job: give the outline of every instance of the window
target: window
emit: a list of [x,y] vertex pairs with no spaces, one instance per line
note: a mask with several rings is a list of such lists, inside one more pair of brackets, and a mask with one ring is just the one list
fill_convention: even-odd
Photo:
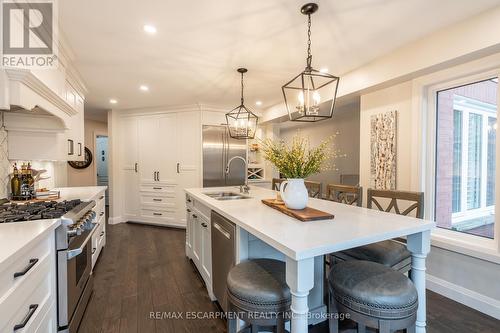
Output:
[[498,78],[491,79],[442,90],[437,92],[437,118],[435,190],[435,217],[438,227],[449,229],[474,235],[494,239],[494,234],[496,155],[497,104]]

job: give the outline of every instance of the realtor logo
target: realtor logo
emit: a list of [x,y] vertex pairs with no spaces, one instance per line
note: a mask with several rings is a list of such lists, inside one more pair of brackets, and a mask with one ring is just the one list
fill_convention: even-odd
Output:
[[54,37],[55,35],[54,2],[50,0],[48,1],[22,1],[4,0],[2,4],[2,67],[31,68],[53,68],[57,66],[57,57]]

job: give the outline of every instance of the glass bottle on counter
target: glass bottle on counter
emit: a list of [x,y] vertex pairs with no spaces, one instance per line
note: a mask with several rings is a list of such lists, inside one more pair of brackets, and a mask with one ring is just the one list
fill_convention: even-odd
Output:
[[35,182],[32,174],[32,170],[30,162],[28,162],[27,169],[27,181],[29,188],[29,194],[31,198],[35,197]]
[[29,197],[29,187],[27,173],[27,169],[26,164],[23,163],[21,167],[21,176],[20,195],[25,199]]
[[13,197],[18,196],[20,195],[21,191],[21,177],[20,177],[18,168],[16,163],[14,163],[13,172],[13,176],[11,180],[11,192]]

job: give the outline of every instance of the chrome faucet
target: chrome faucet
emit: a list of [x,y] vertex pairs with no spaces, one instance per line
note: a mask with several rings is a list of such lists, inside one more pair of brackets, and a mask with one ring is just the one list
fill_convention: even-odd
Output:
[[246,173],[246,171],[248,168],[248,164],[247,160],[240,156],[233,156],[228,162],[225,171],[226,174],[229,174],[230,170],[230,166],[233,160],[238,159],[242,160],[244,162],[245,166],[245,183],[244,185],[240,185],[240,193],[249,194],[250,187],[248,185],[248,177]]

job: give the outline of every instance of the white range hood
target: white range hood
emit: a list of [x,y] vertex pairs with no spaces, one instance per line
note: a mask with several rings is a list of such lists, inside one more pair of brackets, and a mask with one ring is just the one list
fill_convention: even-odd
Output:
[[[52,89],[35,75],[32,71],[16,69],[6,69],[0,72],[0,81],[2,88],[0,92],[0,110],[5,111],[5,120],[7,130],[21,131],[65,131],[69,126],[69,122],[72,116],[78,113],[62,96]],[[31,119],[37,121],[28,121]]]

